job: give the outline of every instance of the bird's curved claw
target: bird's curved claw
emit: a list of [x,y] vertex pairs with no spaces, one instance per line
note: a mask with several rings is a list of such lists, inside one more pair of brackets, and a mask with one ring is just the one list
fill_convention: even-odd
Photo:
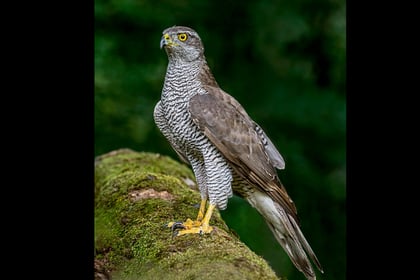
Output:
[[170,226],[172,231],[174,232],[175,231],[181,229],[186,229],[186,228],[183,224],[182,222],[173,222],[171,226]]

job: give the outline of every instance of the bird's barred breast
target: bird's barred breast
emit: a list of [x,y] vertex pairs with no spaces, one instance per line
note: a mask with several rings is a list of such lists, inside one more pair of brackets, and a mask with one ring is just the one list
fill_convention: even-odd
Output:
[[161,98],[161,102],[168,125],[171,129],[171,133],[173,136],[173,141],[176,141],[178,146],[188,154],[198,152],[199,149],[210,143],[205,136],[194,123],[188,110],[188,104],[191,97],[197,94],[203,94],[204,92],[196,77],[198,73],[198,67],[193,67],[180,64],[169,66],[167,72]]

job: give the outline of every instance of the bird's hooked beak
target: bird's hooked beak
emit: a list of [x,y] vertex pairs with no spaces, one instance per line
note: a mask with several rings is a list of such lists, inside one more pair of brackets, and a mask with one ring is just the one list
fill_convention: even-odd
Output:
[[164,46],[170,46],[170,47],[179,45],[177,44],[173,41],[172,40],[168,33],[167,33],[163,35],[160,42],[160,46],[161,50]]

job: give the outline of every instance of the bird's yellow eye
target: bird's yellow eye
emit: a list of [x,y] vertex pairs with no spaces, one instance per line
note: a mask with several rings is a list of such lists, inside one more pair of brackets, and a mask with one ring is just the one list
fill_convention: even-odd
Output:
[[180,33],[179,35],[178,33],[178,38],[179,40],[184,42],[185,41],[186,41],[188,37],[186,33]]

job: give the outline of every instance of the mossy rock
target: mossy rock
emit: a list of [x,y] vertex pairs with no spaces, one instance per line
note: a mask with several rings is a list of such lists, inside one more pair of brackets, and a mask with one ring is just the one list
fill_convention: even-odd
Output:
[[95,279],[161,279],[171,280],[176,279],[213,279],[278,279],[266,261],[254,253],[233,234],[221,218],[219,211],[215,211],[210,222],[214,229],[212,233],[203,235],[194,234],[172,237],[172,232],[166,225],[172,221],[184,221],[188,218],[194,219],[197,215],[200,198],[192,171],[189,167],[168,157],[157,154],[121,149],[97,157],[95,161]]

